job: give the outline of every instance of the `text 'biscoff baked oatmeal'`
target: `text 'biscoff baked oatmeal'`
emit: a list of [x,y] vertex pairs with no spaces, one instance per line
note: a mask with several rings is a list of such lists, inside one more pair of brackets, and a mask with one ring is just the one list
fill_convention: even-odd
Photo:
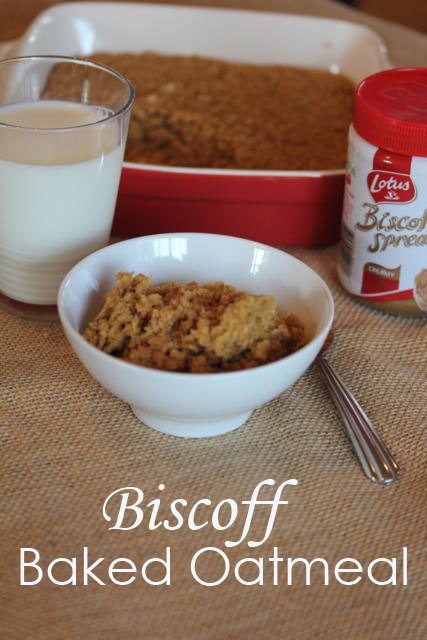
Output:
[[[274,65],[262,65],[235,63],[195,56],[163,55],[151,52],[139,54],[121,53],[95,53],[92,59],[115,68],[127,76],[135,87],[136,97],[132,112],[125,157],[127,161],[174,166],[262,170],[324,170],[345,168],[348,129],[351,122],[354,87],[346,77],[320,70]],[[54,74],[51,81],[69,84],[69,79]]]
[[231,371],[250,368],[274,361],[295,351],[305,344],[306,340],[302,323],[293,315],[280,313],[273,297],[269,295],[251,295],[221,282],[202,285],[194,282],[184,285],[176,283],[153,284],[151,279],[142,274],[120,273],[116,276],[117,284],[107,296],[103,308],[82,334],[91,344],[105,352],[134,364],[169,371],[204,373]]

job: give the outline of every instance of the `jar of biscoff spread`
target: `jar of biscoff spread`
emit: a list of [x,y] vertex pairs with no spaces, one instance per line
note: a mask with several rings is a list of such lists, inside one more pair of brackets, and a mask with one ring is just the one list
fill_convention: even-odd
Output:
[[341,237],[341,245],[338,269],[340,280],[347,291],[366,303],[392,312],[415,316],[427,314],[427,68],[398,68],[379,72],[363,80],[356,91],[353,123],[350,129]]

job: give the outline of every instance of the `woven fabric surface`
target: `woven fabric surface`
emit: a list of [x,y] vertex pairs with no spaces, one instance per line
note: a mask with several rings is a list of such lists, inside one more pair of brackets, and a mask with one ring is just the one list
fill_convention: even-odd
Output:
[[[426,616],[426,401],[427,324],[423,319],[405,320],[367,309],[348,297],[339,286],[335,272],[336,248],[292,251],[320,273],[333,289],[336,305],[336,340],[329,357],[363,404],[396,455],[403,471],[399,484],[379,489],[363,476],[319,375],[313,366],[288,392],[255,412],[243,428],[224,436],[203,440],[184,440],[162,435],[140,424],[128,406],[101,388],[82,367],[68,345],[58,323],[32,323],[0,312],[0,353],[1,507],[0,576],[1,638],[5,640],[143,639],[158,640],[276,639],[421,640],[427,637]],[[272,534],[263,547],[250,549],[244,543],[226,551],[232,566],[242,557],[263,557],[266,562],[264,586],[243,586],[231,576],[221,585],[210,588],[197,584],[190,574],[190,558],[201,546],[223,547],[231,531],[216,531],[210,526],[195,532],[183,527],[177,531],[149,530],[146,523],[131,531],[110,531],[102,515],[102,505],[109,492],[128,485],[143,488],[148,500],[160,496],[158,484],[165,483],[160,514],[167,518],[169,501],[181,496],[191,504],[198,498],[248,500],[255,485],[266,477],[281,481],[295,477],[300,483],[288,493],[289,504],[280,508]],[[171,546],[172,586],[151,586],[138,579],[127,587],[93,584],[72,586],[59,587],[44,579],[38,586],[19,586],[19,547],[38,548],[43,568],[53,558],[77,556],[79,564],[86,545],[93,560],[102,555],[109,562],[119,557],[131,558],[139,567],[148,557],[164,557],[165,546]],[[279,574],[279,586],[274,586],[268,560],[275,545],[284,557],[326,558],[331,565],[343,557],[354,557],[365,565],[375,558],[400,556],[403,545],[409,548],[408,586],[378,586],[364,579],[357,585],[323,584],[321,572],[313,571],[311,586],[305,586],[301,572],[290,587]],[[252,535],[263,536],[266,514],[261,508],[254,516]],[[214,557],[203,565],[204,575],[221,575],[221,564]]]

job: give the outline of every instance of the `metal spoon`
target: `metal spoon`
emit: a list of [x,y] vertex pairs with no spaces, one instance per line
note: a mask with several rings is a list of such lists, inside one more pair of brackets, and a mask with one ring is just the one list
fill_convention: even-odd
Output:
[[319,355],[316,360],[319,369],[352,443],[357,457],[366,476],[373,482],[384,485],[391,484],[399,479],[399,467],[388,447],[379,435],[371,422],[353,395],[346,386],[326,358],[324,354],[333,341],[333,331],[330,331]]

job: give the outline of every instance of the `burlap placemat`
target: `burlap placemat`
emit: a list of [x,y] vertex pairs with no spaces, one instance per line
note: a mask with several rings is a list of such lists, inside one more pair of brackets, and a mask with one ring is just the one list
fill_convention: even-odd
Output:
[[[72,353],[58,324],[29,322],[0,312],[1,367],[0,416],[2,447],[1,488],[2,503],[0,557],[1,591],[1,638],[5,640],[143,639],[206,640],[276,639],[422,640],[427,637],[426,616],[426,360],[427,326],[424,320],[403,320],[370,310],[351,300],[338,286],[335,273],[335,249],[293,251],[323,276],[333,289],[336,303],[336,342],[329,356],[361,401],[397,456],[402,469],[401,483],[384,489],[373,485],[363,476],[318,374],[314,368],[278,399],[256,411],[244,427],[231,434],[208,440],[182,440],[162,435],[140,424],[127,406],[97,385]],[[379,556],[397,557],[405,544],[409,550],[408,586],[377,586],[365,580],[349,588],[332,581],[325,587],[319,572],[313,571],[312,586],[305,586],[300,572],[292,586],[273,586],[271,567],[265,569],[265,586],[241,586],[232,576],[221,586],[209,588],[198,585],[189,572],[190,558],[201,546],[223,547],[231,532],[217,532],[210,526],[200,530],[149,531],[146,523],[131,531],[108,531],[108,524],[102,517],[102,504],[109,493],[118,487],[135,486],[144,489],[148,501],[159,496],[158,483],[164,483],[165,518],[169,501],[182,496],[190,503],[205,496],[216,502],[224,498],[249,499],[255,484],[266,478],[299,480],[299,486],[288,492],[289,505],[280,507],[271,538],[260,548],[250,549],[244,544],[226,551],[232,565],[245,556],[269,558],[275,545],[285,557],[326,558],[332,564],[342,557],[354,557],[364,564]],[[139,566],[151,556],[164,557],[164,547],[171,546],[172,586],[151,586],[138,579],[130,586],[98,585],[56,586],[45,580],[37,586],[19,586],[19,547],[38,548],[43,566],[56,557],[81,557],[85,545],[93,558],[129,557]],[[262,508],[254,516],[253,533],[261,537],[266,521]],[[221,566],[215,560],[203,569],[211,576],[221,573]]]

